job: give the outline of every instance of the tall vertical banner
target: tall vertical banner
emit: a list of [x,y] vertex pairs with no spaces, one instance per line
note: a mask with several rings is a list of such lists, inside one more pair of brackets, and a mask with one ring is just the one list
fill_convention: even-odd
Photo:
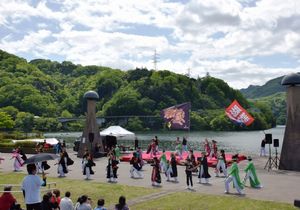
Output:
[[254,119],[239,103],[235,100],[234,100],[231,105],[227,108],[226,108],[225,112],[228,117],[234,122],[240,125],[244,125],[248,126],[253,123]]
[[173,106],[165,109],[161,111],[161,116],[167,124],[168,128],[171,129],[176,129],[189,130],[190,126],[190,112],[191,104],[192,103],[188,102],[186,103],[185,103]]

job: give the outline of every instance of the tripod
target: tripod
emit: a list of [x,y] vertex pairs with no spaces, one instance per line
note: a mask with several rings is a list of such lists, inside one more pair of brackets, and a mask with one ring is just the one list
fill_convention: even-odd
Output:
[[272,170],[272,162],[273,160],[271,156],[271,144],[269,144],[269,157],[267,162],[264,168],[264,169],[268,168],[268,172],[271,168]]
[[272,161],[272,166],[274,166],[277,170],[279,166],[279,160],[278,156],[277,147],[275,147],[275,156],[273,160]]

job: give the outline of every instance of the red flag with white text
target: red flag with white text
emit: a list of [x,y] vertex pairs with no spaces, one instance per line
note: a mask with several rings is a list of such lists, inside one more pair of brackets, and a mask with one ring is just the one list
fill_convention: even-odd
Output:
[[239,103],[235,100],[234,100],[230,106],[226,108],[225,112],[228,117],[234,122],[240,125],[244,125],[248,126],[253,123],[254,119]]

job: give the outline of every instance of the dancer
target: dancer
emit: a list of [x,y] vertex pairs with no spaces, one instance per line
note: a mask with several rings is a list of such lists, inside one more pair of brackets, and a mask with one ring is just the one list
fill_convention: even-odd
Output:
[[218,153],[217,142],[218,141],[212,140],[212,146],[213,150],[212,153],[212,157],[218,158],[217,157]]
[[152,182],[152,186],[159,186],[161,182],[160,169],[160,165],[159,161],[157,157],[154,157],[153,162],[154,160],[153,164],[150,165],[153,167],[152,170],[151,180]]
[[250,156],[247,158],[249,162],[247,166],[244,171],[246,172],[245,178],[244,178],[243,182],[244,186],[248,178],[250,181],[250,186],[254,188],[262,188],[262,186],[257,176],[256,171],[256,170],[252,161],[252,159]]
[[140,171],[142,167],[141,167],[138,159],[137,154],[138,153],[134,152],[132,157],[130,161],[131,166],[132,165],[130,170],[131,178],[136,178],[135,175],[136,173],[138,176],[138,178],[143,178],[143,176],[141,172]]
[[155,136],[154,140],[156,148],[155,146],[155,149],[157,153],[159,150],[159,140],[157,136]]
[[187,141],[186,137],[183,137],[182,144],[183,152],[187,152],[188,150],[187,145]]
[[[191,159],[187,158],[186,161],[185,166],[186,164],[186,170],[185,168],[186,176],[187,189],[193,189],[192,171],[193,171],[195,167],[193,165]],[[191,188],[190,186],[191,184]]]
[[66,165],[66,158],[64,156],[63,152],[60,153],[60,158],[58,162],[58,167],[57,172],[58,170],[59,177],[65,177],[65,174],[69,172],[68,171]]
[[167,161],[167,165],[165,173],[166,178],[166,182],[167,180],[169,183],[171,175],[172,171],[172,168],[171,163],[168,159]]
[[163,151],[163,152],[160,158],[160,164],[161,170],[164,174],[166,172],[167,168],[167,160],[164,148]]
[[222,172],[223,172],[224,176],[227,177],[226,161],[225,152],[222,148],[222,151],[221,149],[217,156],[218,161],[216,167],[215,171],[216,173],[216,177],[219,177],[219,173]]
[[176,153],[175,151],[175,155],[179,156],[179,159],[182,160],[183,159],[182,156],[182,145],[179,139],[179,137],[177,137],[175,149]]
[[142,151],[141,147],[138,147],[138,149],[136,153],[137,153],[137,158],[141,168],[141,170],[144,165],[143,155],[143,151]]
[[157,149],[156,151],[157,147],[157,146],[155,142],[155,139],[152,139],[151,145],[150,158],[153,158],[153,156],[156,157]]
[[207,138],[206,137],[204,144],[204,148],[207,155],[207,156],[211,157],[211,150],[209,142]]
[[194,168],[195,169],[191,172],[198,172],[197,168],[197,164],[196,159],[194,155],[192,148],[189,152],[188,158],[190,159]]
[[120,160],[121,152],[120,154],[120,149],[118,145],[115,145],[114,150],[113,148],[114,154],[116,161],[119,161]]
[[225,193],[229,193],[229,183],[232,182],[233,182],[235,188],[240,195],[244,194],[242,190],[243,189],[243,185],[240,180],[239,171],[239,169],[237,163],[237,155],[234,155],[232,158],[233,162],[234,161],[228,173],[228,176],[225,181]]
[[118,161],[116,161],[115,157],[112,151],[108,153],[108,159],[107,172],[107,176],[108,182],[117,182],[117,173],[118,165],[117,167]]
[[206,152],[202,152],[202,156],[199,159],[200,164],[199,167],[199,172],[198,176],[199,180],[199,183],[202,183],[202,178],[204,178],[206,183],[209,183],[209,178],[211,177],[208,171],[208,164],[207,159]]
[[23,166],[24,162],[20,155],[18,148],[14,150],[13,151],[12,157],[11,159],[15,158],[13,166],[14,167],[14,171],[17,172],[21,171],[21,167]]
[[171,158],[170,162],[172,171],[171,170],[171,174],[170,174],[172,178],[173,178],[175,182],[178,182],[178,176],[177,167],[177,163],[176,158],[174,153],[171,153]]
[[83,175],[84,175],[87,177],[84,179],[88,180],[90,179],[90,175],[93,175],[94,174],[94,170],[93,172],[92,167],[96,165],[93,161],[92,155],[90,154],[89,154],[84,163]]

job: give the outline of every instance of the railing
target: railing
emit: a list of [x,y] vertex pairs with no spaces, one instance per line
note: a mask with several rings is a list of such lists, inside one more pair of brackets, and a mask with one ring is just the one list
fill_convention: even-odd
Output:
[[[46,186],[41,188],[41,192],[43,192],[48,191],[46,192],[56,189],[56,182],[47,182]],[[11,187],[15,188],[19,187],[17,188],[21,189],[21,185],[17,184],[0,184],[0,186],[3,190],[3,187],[7,186],[11,186]],[[0,193],[8,192],[15,193],[21,193],[24,191],[20,190],[17,190],[13,191],[0,191]],[[52,186],[54,187],[51,187]]]

